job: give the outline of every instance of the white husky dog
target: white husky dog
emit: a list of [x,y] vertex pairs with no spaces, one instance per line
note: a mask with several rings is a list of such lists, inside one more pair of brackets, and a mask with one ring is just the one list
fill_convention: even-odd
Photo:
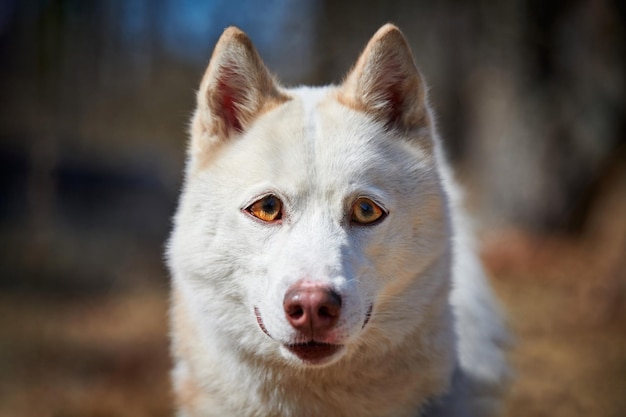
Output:
[[167,253],[172,279],[173,380],[179,416],[267,416],[318,417],[486,416],[495,410],[507,372],[502,345],[506,336],[494,298],[467,236],[426,97],[426,88],[404,37],[394,25],[385,25],[375,34],[342,85],[285,89],[275,82],[244,32],[229,27],[219,40],[199,90],[193,119],[184,187]]

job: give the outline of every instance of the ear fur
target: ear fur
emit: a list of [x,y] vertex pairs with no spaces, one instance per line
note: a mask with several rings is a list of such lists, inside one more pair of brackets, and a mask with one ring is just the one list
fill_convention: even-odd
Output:
[[199,128],[213,139],[224,140],[242,132],[259,114],[288,100],[287,96],[280,92],[276,84],[247,35],[236,27],[228,27],[218,41],[203,79],[197,97],[197,106],[193,129],[195,131]]
[[339,91],[339,101],[354,109],[365,112],[384,122],[388,128],[398,128],[409,131],[418,128],[425,127],[428,123],[424,82],[414,63],[410,47],[400,30],[392,24],[386,24],[377,31],[368,43],[355,65],[346,78]]

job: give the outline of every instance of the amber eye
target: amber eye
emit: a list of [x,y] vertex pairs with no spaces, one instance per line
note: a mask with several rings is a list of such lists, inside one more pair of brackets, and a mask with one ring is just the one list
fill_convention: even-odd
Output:
[[268,195],[255,202],[246,209],[247,212],[259,219],[266,222],[274,222],[280,220],[282,217],[282,202],[275,195]]
[[351,222],[358,225],[370,225],[375,223],[378,221],[383,219],[386,214],[384,210],[370,199],[363,197],[356,200],[352,207]]

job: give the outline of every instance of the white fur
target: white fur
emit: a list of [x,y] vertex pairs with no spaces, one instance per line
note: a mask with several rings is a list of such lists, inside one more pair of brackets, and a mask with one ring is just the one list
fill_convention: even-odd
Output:
[[[302,88],[280,91],[290,99],[261,115],[215,150],[209,162],[202,165],[203,136],[195,125],[185,183],[167,252],[173,287],[172,327],[175,364],[173,375],[180,416],[421,416],[484,416],[498,404],[499,388],[507,373],[502,348],[505,333],[499,315],[458,206],[456,193],[432,125],[421,130],[419,140],[410,140],[370,115],[342,104],[336,99],[340,87]],[[283,347],[298,338],[282,310],[286,289],[303,278],[329,285],[342,296],[342,315],[329,337],[344,348],[322,365],[308,365]],[[376,226],[357,226],[349,223],[350,204],[365,195],[388,211],[388,216]],[[243,210],[266,193],[278,196],[285,206],[281,224],[264,224]],[[271,338],[262,331],[255,317],[256,307]],[[373,305],[372,317],[365,326],[367,310]]]

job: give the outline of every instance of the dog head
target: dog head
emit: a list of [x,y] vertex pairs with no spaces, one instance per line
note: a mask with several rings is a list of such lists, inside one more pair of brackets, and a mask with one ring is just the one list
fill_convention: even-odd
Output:
[[355,355],[397,346],[422,325],[425,317],[435,317],[447,308],[449,254],[447,202],[437,166],[438,148],[427,103],[425,87],[405,39],[397,28],[387,24],[374,35],[341,86],[285,89],[275,82],[246,35],[234,27],[226,30],[218,42],[198,93],[198,104],[192,123],[185,185],[169,250],[169,260],[177,290],[183,292],[199,332],[220,340],[251,356],[306,366],[327,365]]

